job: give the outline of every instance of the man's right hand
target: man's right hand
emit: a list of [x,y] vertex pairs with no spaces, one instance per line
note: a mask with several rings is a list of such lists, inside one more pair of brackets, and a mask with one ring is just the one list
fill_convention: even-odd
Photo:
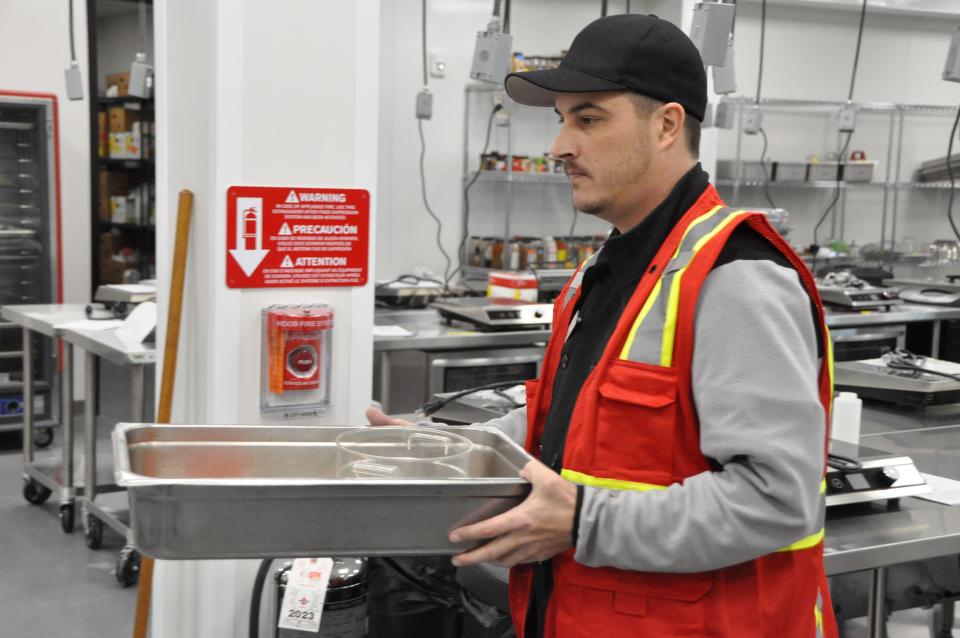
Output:
[[370,424],[374,426],[410,426],[414,423],[401,419],[390,417],[380,410],[374,407],[369,407],[366,412],[366,416]]

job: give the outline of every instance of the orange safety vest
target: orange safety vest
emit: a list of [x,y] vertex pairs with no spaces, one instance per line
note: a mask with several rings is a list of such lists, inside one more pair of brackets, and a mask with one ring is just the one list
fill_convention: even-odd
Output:
[[[610,489],[657,490],[713,468],[699,447],[699,427],[691,380],[695,311],[699,292],[732,231],[744,223],[769,240],[792,263],[816,309],[824,340],[824,355],[819,377],[820,401],[829,416],[832,397],[832,355],[822,304],[809,270],[762,214],[726,209],[713,187],[709,186],[671,231],[638,284],[598,362],[583,385],[572,414],[564,451],[562,477],[575,483]],[[554,588],[547,612],[545,638],[598,638],[612,636],[647,638],[833,638],[838,635],[822,561],[825,481],[821,481],[821,523],[817,532],[775,552],[741,564],[703,573],[659,573],[588,567],[575,562],[572,549],[552,559]],[[584,271],[595,262],[595,255],[582,264],[554,304],[553,331],[539,379],[527,383],[527,451],[537,450],[550,403],[555,373],[579,293]],[[510,572],[511,611],[519,638],[523,638],[532,584],[532,566],[523,564]]]

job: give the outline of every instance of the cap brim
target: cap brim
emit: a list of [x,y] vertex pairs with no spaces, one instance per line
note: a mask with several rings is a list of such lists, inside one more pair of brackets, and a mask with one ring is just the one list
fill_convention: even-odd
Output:
[[625,90],[625,86],[572,69],[558,68],[509,74],[505,80],[505,90],[514,101],[525,105],[543,107],[553,107],[558,93],[581,93]]

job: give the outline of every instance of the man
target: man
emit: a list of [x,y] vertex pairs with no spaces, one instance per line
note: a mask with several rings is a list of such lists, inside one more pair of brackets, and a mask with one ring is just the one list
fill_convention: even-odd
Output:
[[[520,637],[680,636],[809,638],[837,635],[822,564],[825,452],[831,391],[829,346],[820,303],[810,272],[761,215],[725,208],[697,161],[700,122],[706,106],[706,75],[696,48],[678,28],[653,16],[618,15],[594,21],[577,36],[559,69],[509,75],[505,89],[517,103],[555,108],[562,125],[551,152],[565,163],[577,209],[610,222],[615,229],[601,251],[582,265],[555,303],[553,330],[540,379],[527,383],[527,407],[492,422],[520,440],[543,462],[532,462],[521,472],[532,484],[531,494],[520,506],[492,519],[452,531],[453,542],[488,541],[452,560],[458,566],[490,561],[511,567],[511,612]],[[372,424],[399,423],[371,410]]]

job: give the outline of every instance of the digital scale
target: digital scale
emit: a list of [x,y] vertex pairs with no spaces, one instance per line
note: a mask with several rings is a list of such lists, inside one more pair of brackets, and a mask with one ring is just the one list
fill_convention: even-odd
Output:
[[859,287],[848,287],[818,282],[818,290],[824,303],[851,309],[867,309],[882,308],[904,303],[895,291],[866,284]]
[[469,323],[479,329],[492,330],[548,329],[552,323],[553,303],[536,303],[520,300],[497,298],[475,297],[444,299],[431,304],[448,323],[455,320]]
[[390,307],[399,308],[426,308],[430,302],[439,298],[444,292],[444,287],[441,282],[421,278],[414,276],[402,276],[392,281],[378,283],[375,288],[375,298],[377,302]]
[[909,457],[895,455],[839,441],[833,439],[830,443],[830,455],[839,455],[843,459],[855,461],[857,465],[851,465],[843,468],[829,467],[826,476],[826,506],[831,507],[886,500],[890,505],[901,498],[929,493],[931,488]]
[[[960,381],[937,374],[915,370],[891,368],[883,358],[856,361],[836,362],[834,369],[835,390],[856,392],[860,397],[878,400],[890,403],[920,407],[960,403]],[[924,358],[921,365],[941,373],[960,376],[960,364],[928,358]]]

